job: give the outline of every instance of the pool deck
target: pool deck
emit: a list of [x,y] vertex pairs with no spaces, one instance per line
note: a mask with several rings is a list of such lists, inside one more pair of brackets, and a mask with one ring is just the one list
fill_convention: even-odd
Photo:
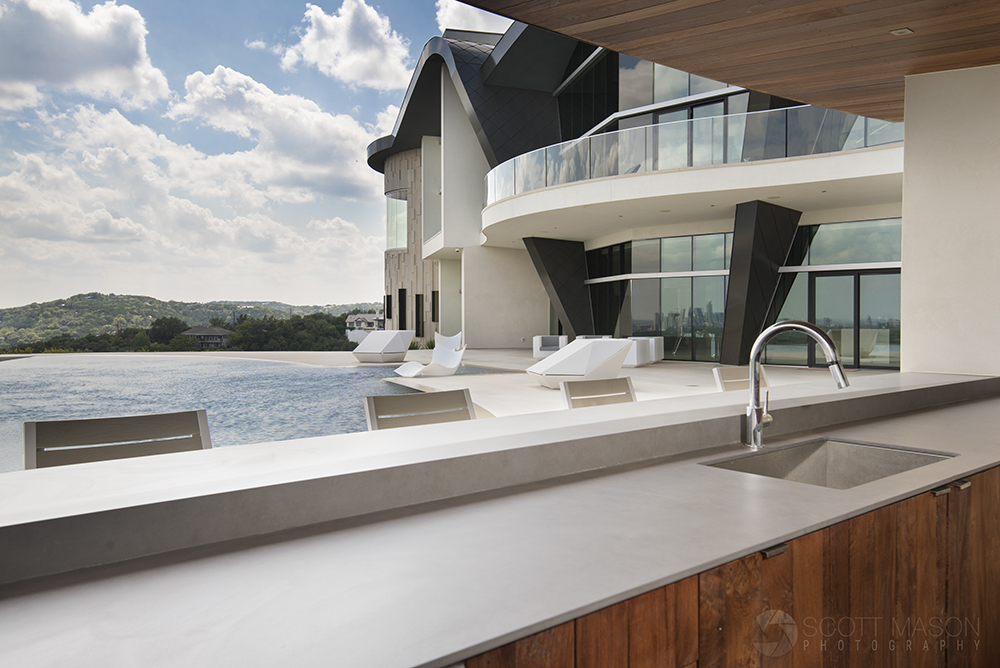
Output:
[[[540,360],[532,358],[531,349],[466,349],[462,365],[481,367],[510,372],[505,373],[386,379],[391,382],[425,392],[469,388],[477,410],[477,417],[505,416],[563,410],[565,406],[560,392],[543,387],[522,371]],[[709,362],[661,361],[637,368],[623,368],[621,375],[632,378],[638,401],[718,393],[711,369],[719,364]],[[399,363],[380,365],[359,364],[352,353],[344,351],[278,352],[212,351],[195,355],[249,359],[330,367],[379,366],[396,367]],[[771,386],[830,380],[827,369],[781,366],[766,366],[766,375]],[[410,350],[405,360],[429,363],[433,350]],[[885,370],[848,369],[848,379],[897,372]],[[144,353],[85,353],[89,355],[135,355]],[[146,353],[155,356],[172,355],[192,356],[191,353]],[[0,361],[7,357],[0,355]]]

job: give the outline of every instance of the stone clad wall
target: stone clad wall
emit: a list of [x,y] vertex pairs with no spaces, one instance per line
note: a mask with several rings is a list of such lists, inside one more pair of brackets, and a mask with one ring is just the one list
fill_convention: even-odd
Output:
[[[407,248],[385,251],[385,294],[393,296],[392,318],[386,318],[385,329],[415,329],[416,317],[415,311],[416,295],[424,295],[423,319],[424,323],[424,339],[432,339],[437,323],[431,322],[432,312],[432,290],[438,290],[437,261],[422,260],[421,191],[421,149],[415,149],[390,156],[385,162],[385,192],[403,189],[408,190],[407,209]],[[402,288],[406,290],[407,296],[405,328],[399,321],[398,290]]]

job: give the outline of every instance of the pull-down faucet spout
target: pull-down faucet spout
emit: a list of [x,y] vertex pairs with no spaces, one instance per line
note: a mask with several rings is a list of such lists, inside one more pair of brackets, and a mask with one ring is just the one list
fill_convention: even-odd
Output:
[[750,357],[750,393],[747,411],[746,433],[744,437],[744,445],[751,450],[758,450],[762,448],[762,430],[771,423],[772,419],[767,412],[766,402],[763,408],[760,403],[760,361],[767,342],[777,334],[788,331],[799,331],[808,335],[818,343],[824,354],[838,389],[847,388],[849,384],[839,358],[835,345],[826,333],[815,325],[807,322],[790,320],[778,323],[764,330],[758,337],[752,347]]

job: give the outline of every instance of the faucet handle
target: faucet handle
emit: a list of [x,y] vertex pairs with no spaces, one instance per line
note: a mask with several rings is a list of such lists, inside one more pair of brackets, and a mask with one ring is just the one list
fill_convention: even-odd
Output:
[[769,391],[765,391],[764,403],[763,410],[763,414],[760,418],[760,424],[762,428],[769,426],[773,421],[773,417],[768,413],[769,401]]

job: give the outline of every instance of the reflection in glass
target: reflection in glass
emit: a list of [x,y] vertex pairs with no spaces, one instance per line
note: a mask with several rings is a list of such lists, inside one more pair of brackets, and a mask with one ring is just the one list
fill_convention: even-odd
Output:
[[731,163],[743,162],[743,149],[746,126],[746,113],[748,108],[749,92],[729,97],[727,103],[728,108],[727,127],[727,147],[726,162]]
[[626,110],[641,106],[650,105],[653,101],[653,63],[623,54],[619,54],[619,110]]
[[694,74],[690,74],[690,94],[693,95],[704,93],[727,87],[727,84]]
[[515,195],[514,185],[515,163],[512,159],[496,167],[491,173],[495,176],[492,191],[493,198],[489,200],[490,203]]
[[694,359],[700,361],[718,361],[721,348],[724,325],[725,293],[725,277],[721,276],[693,277],[693,300],[691,312],[691,322],[694,344]]
[[844,276],[815,276],[815,321],[832,339],[845,366],[856,366],[854,339],[854,275]]
[[681,110],[658,115],[658,122],[662,124],[655,127],[657,135],[657,162],[656,169],[662,170],[667,169],[683,168],[688,166],[688,135],[690,127],[687,121],[687,110]]
[[664,102],[688,96],[689,92],[688,73],[664,65],[654,64],[653,102]]
[[408,191],[403,189],[386,192],[387,204],[387,217],[386,246],[387,250],[398,249],[405,249],[407,245],[407,199]]
[[661,239],[661,252],[660,271],[665,272],[691,271],[692,241],[692,237],[674,237]]
[[699,166],[717,164],[722,164],[724,160],[725,136],[724,102],[697,106],[692,109],[694,119],[692,123],[692,166]]
[[660,279],[636,279],[631,282],[631,298],[632,336],[655,336],[660,335],[662,325],[661,321],[660,300]]
[[664,339],[665,351],[664,359],[685,360],[692,360],[690,323],[691,301],[691,278],[666,278],[661,280],[661,322]]
[[654,273],[660,271],[660,239],[649,239],[633,241],[631,245],[631,273]]
[[725,263],[725,234],[716,234],[714,235],[699,235],[693,237],[693,267],[694,271],[722,270],[726,268]]
[[559,144],[545,149],[547,181],[547,185],[555,185],[580,181],[587,178],[586,172],[589,160],[589,143],[586,139]]
[[904,137],[904,123],[892,123],[875,119],[867,119],[867,147],[876,146],[890,143],[903,141]]
[[591,178],[599,178],[618,175],[618,148],[618,133],[607,133],[590,137],[591,173]]
[[725,233],[725,245],[724,266],[725,270],[730,268],[730,262],[733,246],[733,233]]
[[[800,332],[783,332],[770,340],[765,350],[765,364],[808,365],[808,336]],[[806,321],[808,317],[808,274],[804,273],[784,274],[780,277],[782,282],[791,282],[791,286],[780,311],[777,322],[792,320]]]
[[861,366],[899,367],[900,335],[900,274],[861,274],[860,282],[859,362]]
[[879,262],[898,262],[901,258],[901,218],[892,218],[867,221],[819,225],[809,247],[808,264],[813,265]]
[[618,132],[619,141],[618,143],[619,157],[618,173],[623,175],[649,171],[647,145],[647,127],[639,127]]
[[540,149],[517,157],[515,161],[516,187],[518,194],[535,190],[545,186],[545,149]]

